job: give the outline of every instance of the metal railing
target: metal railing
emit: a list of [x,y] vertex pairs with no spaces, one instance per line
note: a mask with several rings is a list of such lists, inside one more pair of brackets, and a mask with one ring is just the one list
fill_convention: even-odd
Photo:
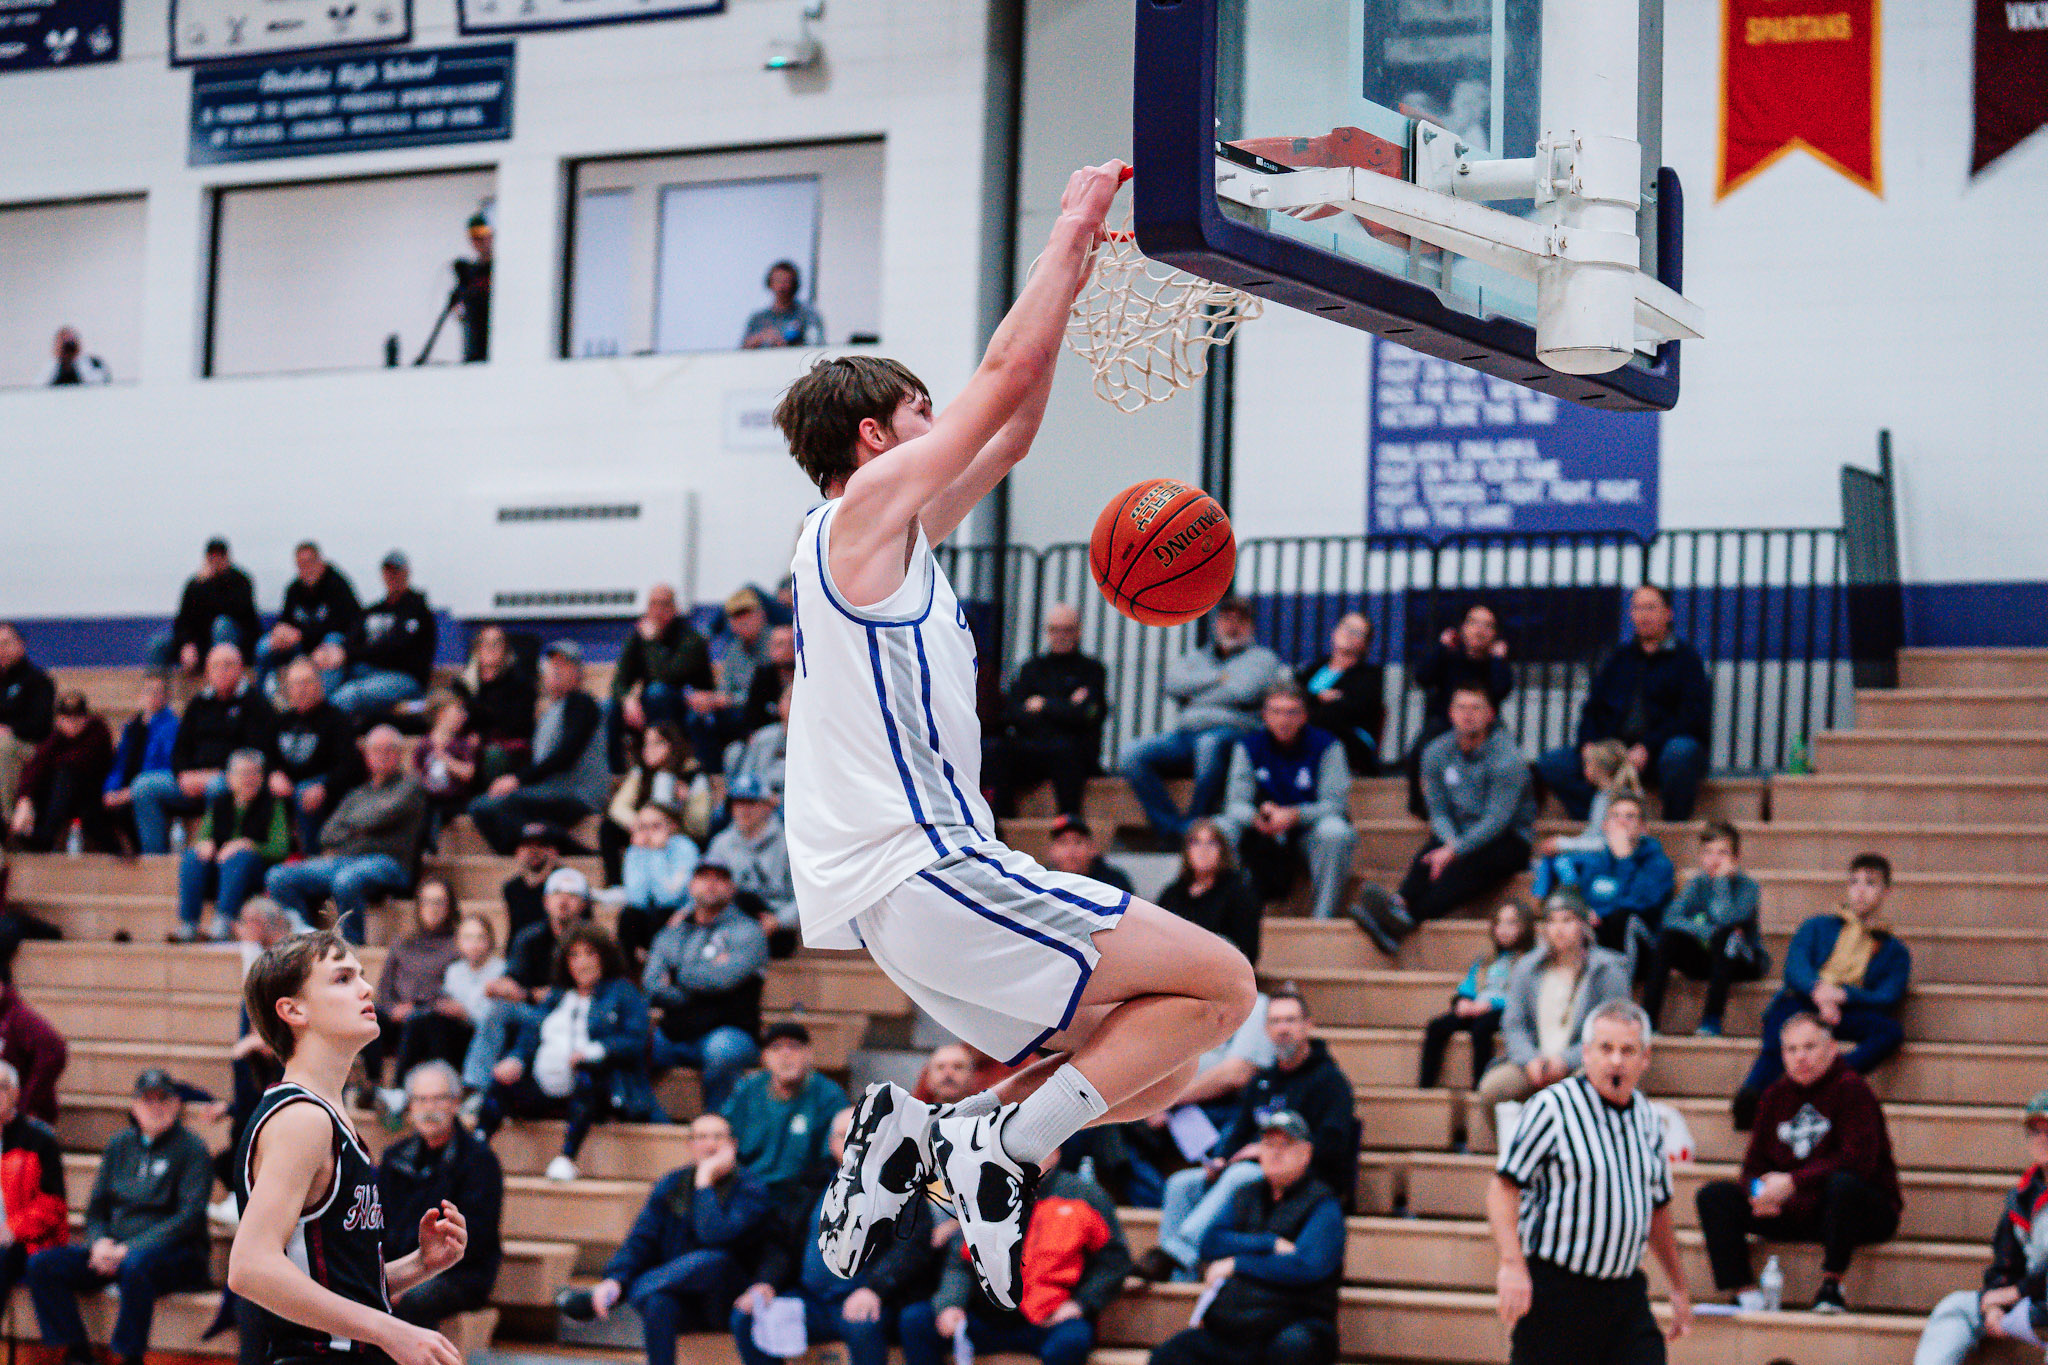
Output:
[[[1671,591],[1678,634],[1701,652],[1714,687],[1713,765],[1718,771],[1757,772],[1785,768],[1815,732],[1847,723],[1860,661],[1886,637],[1882,630],[1850,631],[1850,591],[1871,612],[1871,588],[1851,578],[1847,537],[1841,528],[1669,530],[1644,543],[1626,535],[1472,536],[1434,544],[1352,536],[1274,538],[1240,542],[1235,587],[1256,605],[1259,639],[1293,666],[1319,659],[1340,615],[1361,611],[1374,626],[1369,658],[1384,666],[1388,722],[1383,755],[1404,753],[1421,727],[1423,700],[1411,672],[1429,641],[1455,625],[1474,602],[1493,607],[1508,645],[1516,684],[1502,720],[1530,755],[1572,741],[1593,670],[1627,631],[1626,598],[1645,581]],[[1004,681],[1039,647],[1039,621],[1053,603],[1071,603],[1082,612],[1083,648],[1107,664],[1113,697],[1104,758],[1111,765],[1124,744],[1167,726],[1174,710],[1158,686],[1166,661],[1198,642],[1197,627],[1145,628],[1113,611],[1093,585],[1084,544],[1045,547],[942,547],[942,561],[973,619],[986,658],[999,663]]]

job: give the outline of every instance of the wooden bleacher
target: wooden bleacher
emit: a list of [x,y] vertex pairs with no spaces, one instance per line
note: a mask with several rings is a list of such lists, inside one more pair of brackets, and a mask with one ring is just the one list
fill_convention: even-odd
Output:
[[[1889,914],[1914,951],[1915,985],[1904,1015],[1909,1043],[1873,1080],[1886,1105],[1907,1196],[1896,1240],[1860,1254],[1845,1288],[1858,1313],[1826,1318],[1798,1311],[1709,1319],[1671,1354],[1680,1365],[1904,1365],[1926,1312],[1943,1293],[1977,1284],[1992,1224],[2021,1160],[2016,1105],[2048,1080],[2048,827],[2048,651],[1906,652],[1898,691],[1858,694],[1859,729],[1816,738],[1814,774],[1711,782],[1701,812],[1738,822],[1747,864],[1765,888],[1765,934],[1778,960],[1799,921],[1836,903],[1848,857],[1867,848],[1887,854],[1898,871]],[[1340,1327],[1347,1360],[1490,1363],[1506,1359],[1480,1202],[1490,1167],[1483,1124],[1467,1124],[1469,1051],[1460,1037],[1446,1063],[1451,1089],[1414,1089],[1420,1030],[1485,940],[1476,915],[1427,925],[1389,962],[1346,922],[1317,923],[1277,909],[1266,923],[1261,980],[1298,984],[1355,1087],[1364,1132],[1358,1215],[1350,1221]],[[224,1089],[239,970],[232,950],[164,947],[175,890],[171,861],[15,857],[14,897],[64,927],[71,942],[25,945],[16,970],[21,989],[73,1039],[59,1132],[79,1200],[101,1144],[125,1121],[126,1089],[141,1066],[166,1060],[181,1077]],[[506,1267],[496,1305],[531,1324],[567,1277],[588,1278],[615,1245],[653,1178],[686,1159],[678,1127],[600,1127],[582,1156],[585,1179],[565,1187],[539,1178],[559,1136],[555,1125],[511,1124],[495,1142],[508,1174]],[[1726,1099],[1754,1054],[1757,1017],[1772,987],[1737,987],[1722,1040],[1690,1038],[1701,991],[1675,988],[1646,1088],[1679,1107],[1696,1137],[1696,1161],[1677,1170],[1681,1240],[1696,1298],[1709,1294],[1690,1195],[1740,1162],[1746,1137],[1729,1128]],[[767,999],[773,1011],[805,1010],[827,1065],[843,1066],[876,1020],[902,1020],[909,1004],[863,956],[807,953],[772,968]],[[1147,1348],[1186,1323],[1194,1287],[1160,1286],[1131,1292],[1105,1315],[1096,1365],[1140,1365]],[[1357,784],[1358,876],[1397,878],[1422,836],[1395,779]],[[431,867],[457,877],[459,894],[489,906],[510,867],[455,832]],[[163,1350],[224,1353],[232,1338],[197,1344],[213,1300],[193,1294],[165,1301],[157,1340]],[[1085,812],[1104,837],[1139,820],[1121,782],[1097,779]],[[1813,1248],[1784,1248],[1788,1300],[1803,1303],[1815,1279]],[[1040,799],[1005,831],[1024,849],[1041,846],[1052,812]],[[133,695],[133,671],[98,670],[88,690],[118,709]],[[721,1338],[693,1339],[687,1357],[721,1365],[734,1357]],[[1691,864],[1690,830],[1655,826],[1681,869]],[[1156,1236],[1157,1214],[1126,1212],[1135,1250]],[[372,941],[387,941],[408,908],[399,904],[373,917]],[[1473,1155],[1448,1150],[1453,1130],[1470,1127]],[[480,1344],[495,1321],[464,1323],[468,1344]],[[2023,1357],[2004,1346],[1983,1357],[2004,1365]],[[108,1314],[97,1303],[88,1319],[103,1332]]]

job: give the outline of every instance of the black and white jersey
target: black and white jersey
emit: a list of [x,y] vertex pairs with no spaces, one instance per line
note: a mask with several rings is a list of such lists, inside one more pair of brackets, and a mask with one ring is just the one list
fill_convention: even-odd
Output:
[[1524,1254],[1591,1278],[1621,1279],[1639,1269],[1655,1210],[1670,1202],[1672,1189],[1661,1120],[1651,1101],[1637,1091],[1625,1107],[1608,1103],[1582,1074],[1545,1088],[1524,1106],[1514,1136],[1498,1157],[1497,1172],[1521,1189],[1518,1229]]
[[[269,1118],[293,1103],[312,1103],[327,1114],[331,1131],[333,1175],[318,1204],[301,1215],[285,1247],[287,1256],[316,1283],[341,1297],[388,1312],[390,1307],[384,1268],[384,1217],[379,1193],[377,1167],[341,1114],[322,1098],[297,1083],[286,1082],[270,1087],[261,1097],[244,1132],[233,1169],[236,1198],[246,1209],[252,1184],[251,1159],[256,1141]],[[386,1359],[374,1346],[319,1332],[259,1308],[256,1312],[264,1335],[262,1358],[269,1361],[327,1358],[378,1361]]]

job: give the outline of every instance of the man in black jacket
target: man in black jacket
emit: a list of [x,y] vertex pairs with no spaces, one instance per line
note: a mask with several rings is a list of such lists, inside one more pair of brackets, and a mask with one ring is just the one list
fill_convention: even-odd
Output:
[[320,673],[309,660],[299,658],[285,668],[283,688],[285,706],[277,715],[276,766],[269,778],[270,791],[275,798],[289,802],[300,850],[310,856],[320,850],[319,833],[328,816],[363,775],[353,725],[348,716],[326,699]]
[[1291,988],[1272,992],[1267,1008],[1267,1034],[1275,1049],[1275,1064],[1257,1073],[1243,1091],[1237,1115],[1211,1149],[1202,1166],[1178,1172],[1165,1183],[1159,1244],[1142,1258],[1137,1272],[1146,1279],[1163,1280],[1194,1270],[1207,1232],[1226,1216],[1237,1193],[1260,1178],[1257,1158],[1266,1122],[1272,1113],[1285,1108],[1301,1116],[1311,1131],[1313,1172],[1332,1192],[1355,1189],[1360,1127],[1355,1116],[1354,1088],[1321,1040],[1309,1037],[1314,1025],[1304,999]]
[[1046,650],[1022,664],[1008,692],[1001,729],[984,740],[984,784],[993,792],[992,803],[998,816],[1014,816],[1017,795],[1048,779],[1052,783],[1059,813],[1079,814],[1087,780],[1098,768],[1102,729],[1108,710],[1106,670],[1101,662],[1079,651],[1081,624],[1076,608],[1058,603],[1048,610],[1045,619]]
[[295,576],[285,589],[280,612],[258,654],[258,670],[267,680],[295,659],[309,655],[323,643],[345,647],[361,616],[361,605],[349,580],[323,558],[315,542],[304,541],[295,548]]
[[20,772],[38,745],[49,736],[53,727],[55,691],[51,678],[27,658],[24,643],[14,625],[0,621],[0,812],[12,813],[18,792]]
[[395,549],[386,555],[380,567],[386,590],[384,598],[366,608],[344,647],[324,645],[314,650],[314,663],[324,669],[336,668],[345,658],[346,680],[336,687],[331,700],[361,728],[391,711],[394,706],[423,696],[433,668],[438,627],[424,596],[410,585],[410,565],[405,554]]
[[391,1259],[408,1254],[418,1246],[418,1226],[426,1211],[448,1200],[463,1212],[468,1228],[468,1244],[460,1262],[393,1300],[392,1312],[406,1322],[433,1328],[449,1317],[486,1306],[493,1292],[503,1256],[500,1235],[504,1188],[501,1165],[488,1144],[456,1120],[461,1090],[458,1074],[444,1062],[434,1061],[417,1066],[406,1079],[407,1115],[414,1133],[387,1149],[379,1166],[379,1184],[385,1212],[385,1254]]
[[234,644],[218,644],[207,654],[204,690],[189,703],[179,723],[171,754],[171,771],[150,771],[137,776],[130,789],[141,850],[148,855],[169,852],[169,819],[199,812],[209,797],[225,787],[225,767],[229,755],[243,748],[274,755],[277,716],[247,674],[240,650]]
[[503,856],[514,851],[520,831],[531,821],[549,821],[566,829],[603,808],[610,796],[611,775],[601,736],[602,711],[595,699],[582,690],[582,651],[573,641],[559,640],[549,645],[542,657],[540,710],[527,760],[517,772],[500,776],[468,808],[473,822],[494,851]]
[[160,668],[180,668],[188,673],[198,673],[210,647],[225,643],[236,645],[245,659],[250,657],[262,628],[255,603],[253,585],[247,574],[231,562],[228,543],[217,536],[205,545],[200,571],[185,584],[171,631],[152,642],[149,651],[153,665]]
[[659,582],[647,590],[645,610],[628,634],[616,661],[607,711],[607,753],[621,772],[637,758],[637,741],[631,748],[622,743],[628,733],[636,737],[651,726],[685,726],[691,695],[717,692],[708,642],[679,610],[675,588]]
[[1709,761],[1713,699],[1711,683],[1699,653],[1672,633],[1673,614],[1670,596],[1661,588],[1647,583],[1633,591],[1629,609],[1635,638],[1615,648],[1594,676],[1584,705],[1576,744],[1546,752],[1536,763],[1540,775],[1574,819],[1585,820],[1597,792],[1584,775],[1583,747],[1603,739],[1618,739],[1629,746],[1629,760],[1646,783],[1660,790],[1664,820],[1690,820]]

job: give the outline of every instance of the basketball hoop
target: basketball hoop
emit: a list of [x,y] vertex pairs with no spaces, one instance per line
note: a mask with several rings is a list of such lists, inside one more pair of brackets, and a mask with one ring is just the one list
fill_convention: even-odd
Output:
[[1127,211],[1118,228],[1109,231],[1097,250],[1089,280],[1075,302],[1066,335],[1067,346],[1092,368],[1095,395],[1128,414],[1191,387],[1207,373],[1210,349],[1229,343],[1241,321],[1260,316],[1263,301],[1247,293],[1153,262],[1139,251]]

